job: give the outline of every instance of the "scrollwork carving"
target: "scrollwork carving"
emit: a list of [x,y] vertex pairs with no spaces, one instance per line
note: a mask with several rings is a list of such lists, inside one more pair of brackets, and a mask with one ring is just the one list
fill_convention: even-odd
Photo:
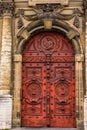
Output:
[[24,25],[23,21],[21,17],[19,17],[18,24],[18,29],[19,29]]
[[[26,13],[25,15],[26,9],[19,9],[15,15],[17,17],[21,16],[20,15],[20,11],[21,13],[21,15],[25,20],[30,21],[34,21],[40,19],[52,19],[67,20],[71,20],[73,17],[74,19],[73,25],[78,28],[80,27],[80,22],[79,17],[80,17],[84,14],[78,9],[80,8],[74,8],[70,9],[66,7],[62,6],[64,5],[56,4],[58,5],[52,4],[40,4],[42,5],[37,5],[34,7],[29,7],[28,11],[29,10],[30,11],[31,9],[34,13],[30,15],[26,15]],[[72,10],[72,13],[68,14],[64,14],[63,11],[65,10]]]
[[81,13],[82,14],[80,10],[77,8],[76,9],[75,8],[73,12],[75,15],[73,25],[77,27],[78,29],[80,26],[80,22],[79,17],[81,17]]

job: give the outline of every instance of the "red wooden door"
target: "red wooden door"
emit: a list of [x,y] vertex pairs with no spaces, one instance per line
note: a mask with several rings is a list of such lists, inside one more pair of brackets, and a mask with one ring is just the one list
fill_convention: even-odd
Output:
[[53,127],[74,127],[76,126],[75,121],[75,67],[74,50],[72,45],[67,38],[62,35],[58,33],[52,32],[41,32],[30,39],[24,48],[23,53],[23,57],[22,78],[22,99],[21,112],[21,116],[22,126],[29,126],[38,127],[43,126],[48,127],[46,126]]

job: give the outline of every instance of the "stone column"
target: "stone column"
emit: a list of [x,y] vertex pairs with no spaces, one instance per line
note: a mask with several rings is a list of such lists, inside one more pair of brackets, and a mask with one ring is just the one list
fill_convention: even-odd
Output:
[[0,2],[0,9],[2,16],[3,21],[2,26],[2,39],[1,56],[0,73],[0,129],[9,129],[11,128],[12,114],[12,96],[10,95],[11,83],[11,75],[12,71],[11,73],[12,57],[12,18],[13,6],[14,8],[13,2],[7,2],[3,1],[5,2]]
[[83,81],[83,64],[84,58],[83,54],[76,54],[75,57],[75,62],[76,68],[75,66],[76,78],[76,119],[77,127],[79,128],[83,128],[84,123],[84,119],[83,115],[84,107],[83,100],[84,96]]
[[11,70],[12,54],[12,25],[11,21],[12,23],[12,19],[13,3],[11,2],[0,2],[0,7],[2,10],[3,19],[2,30],[2,43],[1,54],[1,58],[0,73],[0,95],[6,94],[10,94],[11,80]]

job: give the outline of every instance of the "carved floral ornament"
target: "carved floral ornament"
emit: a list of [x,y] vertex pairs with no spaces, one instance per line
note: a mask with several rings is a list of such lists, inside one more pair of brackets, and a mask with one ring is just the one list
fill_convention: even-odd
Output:
[[12,13],[14,9],[14,2],[5,2],[7,1],[3,2],[1,0],[0,5],[0,15],[2,15],[4,13]]
[[[19,18],[18,23],[18,29],[20,29],[23,25],[23,18],[28,21],[34,21],[40,19],[38,20],[43,19],[53,19],[66,20],[70,20],[74,18],[73,23],[74,26],[78,28],[80,27],[80,22],[79,17],[82,17],[83,13],[82,12],[79,8],[71,8],[71,9],[68,7],[64,7],[63,5],[57,4],[41,4],[43,5],[38,5],[31,7],[28,9],[18,9],[17,13],[14,15]],[[31,11],[32,9],[34,13],[31,15],[26,15],[25,11],[26,12],[27,11]],[[70,10],[72,11],[72,13],[66,14],[63,13],[66,9],[67,11]]]

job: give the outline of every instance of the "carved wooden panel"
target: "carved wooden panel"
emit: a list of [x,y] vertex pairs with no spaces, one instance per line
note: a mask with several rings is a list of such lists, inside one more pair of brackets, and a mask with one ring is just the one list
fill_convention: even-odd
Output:
[[76,126],[75,117],[75,67],[74,50],[72,45],[66,37],[58,33],[52,32],[42,32],[32,37],[25,46],[23,52],[23,57],[22,78],[22,102],[21,109],[22,107],[21,114],[22,126],[30,126],[37,127],[41,126],[60,127],[74,127]]

